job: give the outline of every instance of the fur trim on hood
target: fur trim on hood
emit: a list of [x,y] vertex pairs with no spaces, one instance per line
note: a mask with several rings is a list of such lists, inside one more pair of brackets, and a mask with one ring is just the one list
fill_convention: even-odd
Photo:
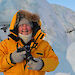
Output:
[[38,23],[40,19],[40,17],[36,14],[29,12],[25,10],[20,10],[17,14],[16,20],[16,24],[18,24],[22,18],[24,18],[28,20],[30,22],[37,22]]

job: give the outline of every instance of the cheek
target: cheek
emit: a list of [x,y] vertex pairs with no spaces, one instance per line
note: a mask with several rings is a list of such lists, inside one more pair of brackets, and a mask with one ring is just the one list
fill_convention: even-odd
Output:
[[18,30],[20,34],[22,30],[22,27],[19,27]]
[[32,30],[30,26],[27,26],[27,28],[30,32]]

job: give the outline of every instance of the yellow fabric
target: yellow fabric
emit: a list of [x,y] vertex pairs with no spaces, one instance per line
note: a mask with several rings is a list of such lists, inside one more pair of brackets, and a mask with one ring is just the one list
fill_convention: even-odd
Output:
[[[37,34],[34,36],[35,41],[37,39],[38,42],[41,37],[44,34],[44,36],[43,36],[44,39],[44,36],[46,36],[46,33],[41,32],[41,29],[40,30],[38,30]],[[39,34],[41,35],[39,36]],[[37,37],[39,38],[37,39]],[[41,33],[41,34],[40,34]],[[39,37],[38,36],[39,36]]]
[[14,26],[16,22],[16,18],[17,12],[13,17],[12,22],[11,22],[9,30],[13,30],[14,28]]
[[[53,52],[51,47],[48,42],[47,42],[43,40],[40,42],[37,48],[38,49],[34,49],[34,47],[31,51],[32,56],[36,58],[41,57],[44,62],[44,68],[43,66],[42,70],[38,71],[28,70],[26,66],[25,70],[24,71],[24,66],[26,62],[24,61],[20,63],[14,64],[13,64],[9,61],[12,61],[10,59],[10,55],[8,54],[15,52],[13,51],[17,50],[16,44],[17,46],[17,44],[13,39],[9,38],[9,40],[7,39],[1,42],[0,45],[0,72],[4,72],[4,75],[45,75],[45,71],[46,72],[54,71],[59,63],[58,60],[58,58],[54,52]],[[21,46],[23,46],[21,42],[20,41],[18,42],[19,46],[18,44],[19,48]],[[41,53],[44,55],[40,55],[36,53]],[[6,60],[7,58],[7,62]]]
[[13,16],[13,17],[11,22],[9,30],[13,30],[14,28],[14,26],[16,22],[17,15],[20,10]]
[[[14,64],[12,63],[11,62],[10,58],[10,54],[14,52],[16,49],[17,51],[17,46],[16,46],[18,42],[18,47],[22,47],[23,45],[20,40],[17,42],[11,38],[8,39],[3,40],[0,44],[0,72],[4,72],[4,75],[45,75],[45,71],[46,72],[54,71],[58,65],[59,63],[58,58],[54,52],[52,51],[52,47],[50,46],[48,42],[41,39],[42,40],[39,39],[37,40],[38,44],[37,48],[33,48],[31,51],[32,56],[36,58],[41,57],[41,58],[44,62],[44,67],[39,71],[35,71],[27,69],[27,65],[24,71],[24,66],[26,63],[25,59],[23,62]],[[13,19],[11,23],[10,30],[13,29],[14,29],[14,25],[16,21],[16,14],[18,13],[16,13],[13,18]],[[33,44],[33,41],[30,46],[31,48]],[[37,38],[35,35],[35,40]],[[38,54],[41,53],[42,53],[42,55]],[[37,32],[40,33],[40,31]],[[37,35],[38,37],[38,34]]]
[[41,28],[41,23],[42,25],[41,20],[38,21],[40,22],[38,22]]

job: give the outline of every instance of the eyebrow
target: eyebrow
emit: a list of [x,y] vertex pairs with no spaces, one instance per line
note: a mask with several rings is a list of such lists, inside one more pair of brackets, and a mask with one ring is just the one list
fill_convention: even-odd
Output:
[[[22,25],[18,25],[20,26],[23,26],[24,24],[20,24]],[[31,26],[30,24],[25,24],[26,25]]]

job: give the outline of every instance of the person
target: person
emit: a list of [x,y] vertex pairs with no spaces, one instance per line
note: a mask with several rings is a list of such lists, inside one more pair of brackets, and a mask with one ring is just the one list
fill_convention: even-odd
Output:
[[29,12],[30,11],[23,10],[19,10],[13,17],[9,30],[10,30],[10,34],[8,35],[9,37],[1,42],[0,45],[0,72],[3,72],[4,74],[5,75],[45,75],[46,72],[50,72],[55,70],[59,63],[58,57],[56,55],[52,48],[47,41],[43,40],[43,39],[46,34],[43,31],[42,33],[41,26],[41,22],[40,18],[37,14]]

